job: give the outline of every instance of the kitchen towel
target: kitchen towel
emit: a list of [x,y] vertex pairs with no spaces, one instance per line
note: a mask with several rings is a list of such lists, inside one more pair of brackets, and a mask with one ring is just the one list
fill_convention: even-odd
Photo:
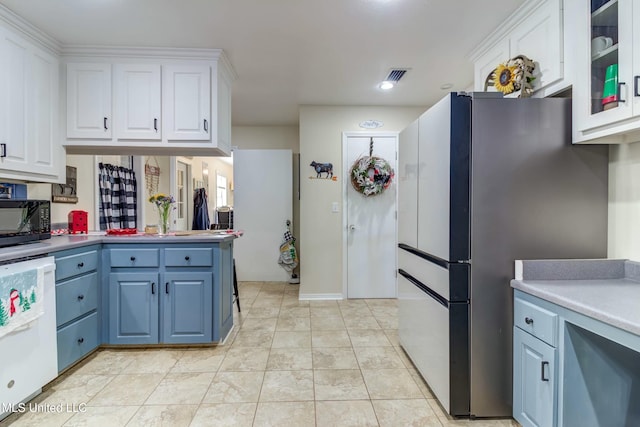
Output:
[[0,275],[0,338],[26,325],[41,316],[44,312],[44,270],[40,268],[4,275]]

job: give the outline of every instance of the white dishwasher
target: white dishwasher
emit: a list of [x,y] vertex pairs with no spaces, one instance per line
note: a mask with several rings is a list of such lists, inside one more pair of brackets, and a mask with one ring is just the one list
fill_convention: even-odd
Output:
[[[35,319],[27,321],[23,324],[16,323],[15,329],[3,333],[0,337],[0,408],[0,420],[8,415],[14,406],[40,393],[42,387],[57,376],[57,349],[55,283],[55,264],[54,257],[40,257],[0,266],[0,301],[3,311],[0,324],[7,328],[12,315],[18,320],[18,315],[33,307],[37,307],[38,314]],[[42,305],[36,306],[36,301]],[[16,284],[11,284],[14,279]]]

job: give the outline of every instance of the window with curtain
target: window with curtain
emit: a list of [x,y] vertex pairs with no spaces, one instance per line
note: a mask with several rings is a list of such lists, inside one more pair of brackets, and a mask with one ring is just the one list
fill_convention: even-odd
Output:
[[107,164],[99,163],[99,174],[100,208],[99,212],[100,218],[100,229],[103,230],[123,228],[137,228],[136,220],[137,214],[137,185],[134,171],[128,168]]

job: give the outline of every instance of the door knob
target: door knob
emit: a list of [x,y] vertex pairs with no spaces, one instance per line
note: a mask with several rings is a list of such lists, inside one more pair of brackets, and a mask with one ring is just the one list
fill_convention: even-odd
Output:
[[352,224],[350,226],[349,224],[349,229],[350,231],[354,231],[356,228],[356,226]]

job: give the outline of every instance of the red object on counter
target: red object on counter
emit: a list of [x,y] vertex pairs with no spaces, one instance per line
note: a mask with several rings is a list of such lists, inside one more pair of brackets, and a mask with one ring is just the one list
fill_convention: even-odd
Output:
[[107,236],[108,235],[128,235],[137,234],[137,229],[135,228],[128,228],[124,229],[110,229],[106,231]]
[[68,215],[68,226],[69,234],[74,234],[81,233],[88,234],[88,212],[80,210],[72,210]]

